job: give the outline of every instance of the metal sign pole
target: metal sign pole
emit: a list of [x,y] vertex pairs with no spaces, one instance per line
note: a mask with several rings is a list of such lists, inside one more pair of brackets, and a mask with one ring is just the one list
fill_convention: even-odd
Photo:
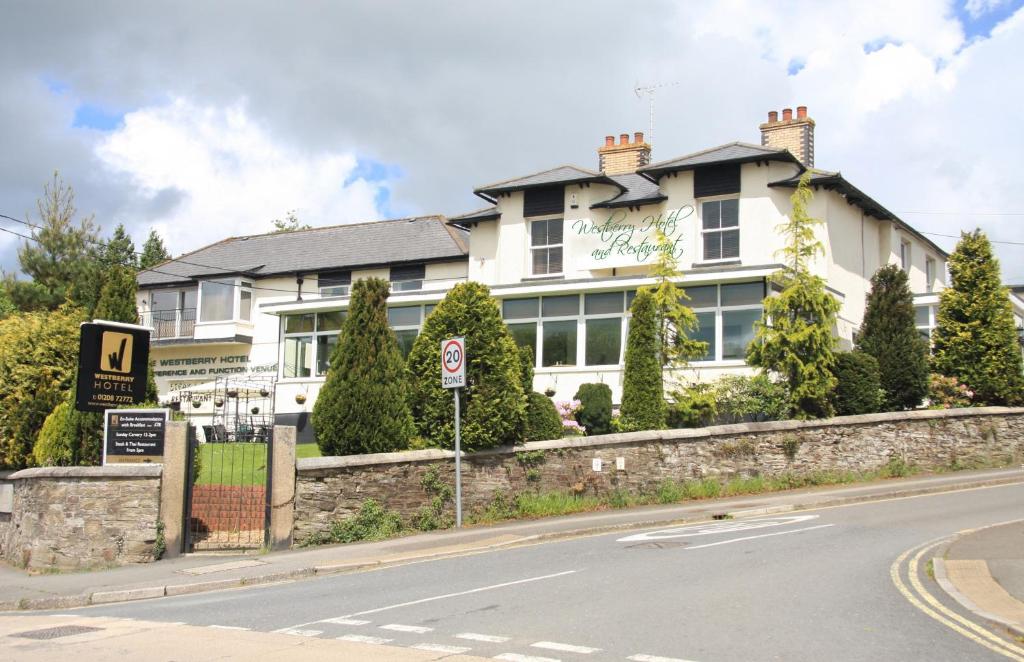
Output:
[[461,484],[461,461],[460,438],[460,405],[459,388],[454,388],[455,416],[455,490],[456,512],[456,527],[461,529],[462,523],[462,507]]

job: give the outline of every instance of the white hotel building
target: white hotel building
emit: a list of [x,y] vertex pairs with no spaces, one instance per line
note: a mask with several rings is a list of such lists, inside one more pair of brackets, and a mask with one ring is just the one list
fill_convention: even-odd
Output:
[[[761,124],[761,145],[736,142],[653,164],[642,133],[605,138],[597,170],[568,165],[479,187],[474,192],[489,203],[485,209],[449,219],[434,216],[226,239],[139,274],[139,306],[143,321],[155,328],[151,349],[161,396],[182,400],[181,409],[201,422],[242,422],[248,415],[298,425],[300,441],[313,440],[308,419],[348,305],[349,286],[355,279],[378,276],[394,283],[388,311],[401,347],[408,352],[425,317],[455,283],[469,279],[489,285],[516,340],[536,348],[535,390],[554,389],[557,399],[570,399],[583,382],[609,384],[616,402],[621,395],[628,306],[637,288],[652,283],[654,228],[660,226],[674,243],[685,287],[700,324],[698,338],[708,342],[708,356],[692,362],[691,379],[709,380],[727,372],[750,372],[743,359],[767,290],[767,276],[780,268],[778,253],[784,241],[776,230],[791,210],[789,198],[801,174],[811,168],[815,195],[808,211],[823,221],[818,234],[826,252],[812,265],[841,305],[836,333],[840,348],[849,349],[862,318],[871,275],[883,264],[899,264],[908,274],[922,333],[929,333],[946,272],[947,253],[837,173],[814,169],[814,122],[801,107]],[[1012,297],[1019,326],[1024,315],[1024,301]],[[241,394],[227,401],[222,394],[233,389]]]

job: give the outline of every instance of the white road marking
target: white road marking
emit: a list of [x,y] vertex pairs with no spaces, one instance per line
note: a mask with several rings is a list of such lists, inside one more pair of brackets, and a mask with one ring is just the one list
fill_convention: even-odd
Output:
[[511,639],[508,637],[491,635],[474,633],[462,633],[454,635],[456,638],[491,643],[505,643]]
[[568,652],[582,654],[591,654],[599,651],[602,649],[547,641],[540,641],[531,644],[531,647],[564,652]]
[[424,643],[411,646],[411,648],[426,651],[453,654],[461,654],[471,651],[470,647],[451,646],[439,644]]
[[798,523],[818,518],[818,515],[796,515],[792,516],[721,521],[654,531],[631,535],[617,540],[617,542],[638,542],[707,535],[722,534],[761,528],[772,527]]
[[354,619],[343,617],[338,617],[318,621],[318,623],[329,623],[343,625],[359,626],[369,624],[371,621],[365,620]]
[[382,645],[393,641],[392,639],[377,637],[351,634],[342,636],[336,638],[340,640],[359,643]]
[[235,626],[215,625],[209,625],[208,627],[215,629],[231,630],[244,631],[249,631],[251,628]]
[[692,550],[750,540],[768,537],[784,535],[799,532],[825,528],[836,526],[833,524],[821,525],[772,533],[738,538],[701,545],[685,548],[688,550]]
[[530,656],[513,653],[505,653],[494,657],[493,659],[500,660],[504,660],[508,662],[561,662],[559,659],[535,656]]
[[295,629],[284,630],[282,633],[287,635],[307,637],[315,637],[321,634],[323,634],[323,630],[299,629],[295,628]]
[[626,658],[633,662],[692,662],[694,661],[677,658],[673,658],[641,654],[637,654]]
[[380,629],[392,630],[402,632],[409,632],[421,634],[430,632],[434,629],[430,627],[421,626],[397,624],[380,625]]

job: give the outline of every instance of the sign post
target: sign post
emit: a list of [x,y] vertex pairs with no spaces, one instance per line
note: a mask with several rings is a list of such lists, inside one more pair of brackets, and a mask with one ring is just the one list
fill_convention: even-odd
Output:
[[456,514],[456,528],[462,528],[461,469],[460,430],[460,406],[459,389],[465,386],[466,382],[465,369],[465,343],[464,338],[459,337],[442,341],[441,348],[442,387],[453,389],[454,397],[455,419],[454,423],[455,433],[455,492]]

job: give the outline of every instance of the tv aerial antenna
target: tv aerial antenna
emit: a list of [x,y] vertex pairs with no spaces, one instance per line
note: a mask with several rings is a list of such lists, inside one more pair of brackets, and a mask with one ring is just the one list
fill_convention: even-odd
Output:
[[649,122],[648,143],[651,144],[651,152],[653,155],[654,133],[655,105],[655,94],[657,90],[664,88],[678,86],[679,82],[657,83],[646,85],[640,85],[639,81],[633,90],[638,99],[642,99],[646,94],[649,102]]

